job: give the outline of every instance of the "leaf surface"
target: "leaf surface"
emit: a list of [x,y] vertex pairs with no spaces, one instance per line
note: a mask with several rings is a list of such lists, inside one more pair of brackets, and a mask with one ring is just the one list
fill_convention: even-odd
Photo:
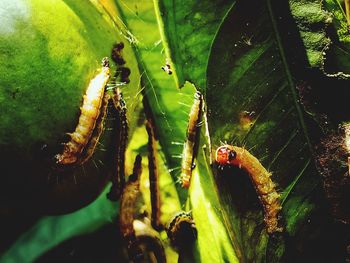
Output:
[[305,115],[299,104],[294,82],[289,67],[276,25],[276,17],[272,10],[270,1],[239,1],[231,10],[219,31],[213,44],[207,72],[208,83],[206,96],[208,107],[209,130],[214,150],[224,142],[246,148],[272,173],[272,180],[276,182],[281,193],[282,215],[285,222],[285,233],[271,237],[267,236],[263,220],[262,207],[246,172],[234,168],[216,172],[216,178],[225,215],[244,257],[246,261],[280,260],[285,255],[286,235],[295,236],[302,234],[299,230],[307,224],[307,218],[315,209],[314,196],[319,190],[320,178],[315,168]]

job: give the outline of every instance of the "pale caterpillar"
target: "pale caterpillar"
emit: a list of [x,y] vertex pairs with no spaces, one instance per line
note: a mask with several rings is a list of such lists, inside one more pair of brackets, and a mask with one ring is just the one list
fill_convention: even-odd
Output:
[[187,138],[184,144],[182,156],[181,173],[180,178],[181,186],[185,188],[189,188],[190,184],[190,180],[192,175],[193,166],[195,155],[196,147],[198,143],[199,127],[201,117],[202,113],[203,97],[201,93],[197,91],[194,96],[194,102],[192,106],[190,111],[188,124],[187,131]]
[[268,233],[282,232],[282,228],[278,226],[278,214],[281,209],[280,200],[280,194],[275,189],[275,185],[271,179],[271,173],[266,170],[256,157],[255,157],[245,149],[240,147],[228,145],[224,145],[219,147],[216,152],[216,162],[220,165],[234,165],[247,171],[255,188],[264,210],[264,219]]
[[101,72],[94,77],[90,82],[85,94],[83,104],[81,108],[81,112],[78,123],[74,132],[69,134],[71,138],[69,142],[65,143],[64,146],[63,153],[55,155],[56,163],[64,165],[71,164],[75,164],[78,162],[82,152],[90,140],[98,118],[102,104],[103,99],[105,91],[105,87],[110,77],[110,71],[108,58],[104,58],[102,62],[102,68]]

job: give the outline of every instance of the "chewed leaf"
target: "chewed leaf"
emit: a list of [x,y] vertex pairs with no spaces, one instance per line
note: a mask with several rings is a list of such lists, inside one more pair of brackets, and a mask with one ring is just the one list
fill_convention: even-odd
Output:
[[331,14],[322,9],[322,1],[295,1],[293,0],[289,2],[291,13],[294,18],[298,28],[305,47],[308,59],[311,67],[323,68],[325,53],[329,47],[331,43],[330,39],[326,33],[326,26],[332,21]]
[[[337,0],[316,1],[302,0],[289,0],[289,6],[292,22],[283,30],[289,30],[295,24],[299,34],[307,59],[309,66],[320,70],[328,77],[345,78],[349,78],[350,69],[349,64],[350,38],[344,9]],[[285,19],[285,13],[277,11],[276,15],[281,19]]]

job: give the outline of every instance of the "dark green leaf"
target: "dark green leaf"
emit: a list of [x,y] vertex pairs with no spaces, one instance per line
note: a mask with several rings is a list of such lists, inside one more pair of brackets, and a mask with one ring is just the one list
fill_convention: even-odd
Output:
[[0,262],[33,262],[44,253],[50,249],[56,246],[65,240],[80,235],[92,232],[104,225],[111,222],[115,217],[119,208],[119,203],[112,202],[105,197],[109,189],[106,189],[95,202],[84,208],[73,213],[65,215],[45,217],[41,219],[29,230],[20,237],[0,258]]
[[179,80],[180,86],[182,86],[186,80],[193,83],[202,90],[206,87],[206,81],[205,74],[212,45],[213,39],[230,9],[237,1],[218,0],[220,1],[196,1],[192,0],[185,3],[182,1],[174,1],[163,0],[159,1],[162,18],[164,22],[164,30],[169,42],[169,47]]
[[327,0],[323,2],[324,8],[330,13],[332,14],[332,34],[330,36],[332,40],[332,44],[327,52],[325,64],[325,68],[326,72],[334,76],[339,76],[349,78],[350,68],[350,35],[349,26],[347,23],[346,16],[343,8],[338,0]]
[[[301,225],[305,224],[315,205],[309,198],[320,181],[313,162],[309,135],[306,127],[304,114],[298,103],[295,87],[280,40],[280,32],[276,32],[276,19],[269,2],[259,1],[239,1],[231,10],[219,31],[213,44],[207,72],[208,80],[207,95],[209,129],[214,149],[224,142],[247,148],[252,154],[258,158],[267,169],[273,173],[272,179],[281,190],[283,206],[282,215],[286,223],[285,232],[292,236],[297,235]],[[216,177],[226,215],[246,261],[260,261],[269,259],[280,260],[284,254],[285,238],[270,239],[266,234],[261,206],[246,173],[234,169],[224,176]],[[279,248],[271,251],[272,246]],[[313,57],[314,62],[320,60]]]

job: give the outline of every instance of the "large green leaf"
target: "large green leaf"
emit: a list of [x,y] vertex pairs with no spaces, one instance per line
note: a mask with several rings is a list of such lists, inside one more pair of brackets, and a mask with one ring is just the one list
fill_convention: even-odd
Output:
[[[176,82],[176,76],[166,74],[162,69],[166,62],[166,55],[164,52],[164,44],[158,26],[157,16],[153,2],[143,2],[139,6],[138,1],[118,2],[116,3],[120,10],[121,15],[126,27],[122,28],[125,36],[130,38],[135,48],[138,57],[140,70],[142,76],[141,81],[143,89],[143,93],[146,98],[145,106],[147,111],[154,118],[156,127],[156,136],[159,137],[163,150],[167,159],[168,168],[173,171],[174,179],[179,174],[181,162],[182,144],[185,138],[189,108],[193,100],[194,89],[188,83],[181,91],[177,89]],[[186,198],[186,193],[182,192],[182,203],[184,203]]]
[[[122,19],[125,24],[124,34],[129,36],[135,45],[135,49],[139,59],[139,63],[142,74],[141,80],[144,87],[145,106],[155,120],[156,132],[166,158],[168,167],[172,172],[175,181],[177,181],[180,170],[182,149],[187,127],[188,115],[193,99],[195,87],[187,81],[179,91],[177,83],[181,83],[176,74],[168,75],[160,69],[169,58],[166,51],[169,47],[164,37],[161,19],[157,4],[142,2],[142,6],[136,1],[126,2],[116,2],[121,11]],[[195,258],[204,262],[211,262],[216,258],[223,258],[232,262],[236,262],[236,257],[228,238],[225,228],[221,220],[220,210],[215,192],[211,191],[213,185],[211,181],[207,179],[201,184],[196,182],[196,190],[190,189],[192,208],[194,219],[198,224],[199,246],[196,246]],[[183,209],[187,198],[187,190],[181,189],[177,184],[177,188]],[[201,178],[209,178],[208,169],[200,169],[199,173]],[[207,231],[212,227],[220,229],[219,235],[213,231]],[[204,241],[214,240],[214,247]],[[207,207],[210,202],[213,206],[211,208]],[[209,190],[210,195],[203,195]],[[210,219],[208,224],[206,218]],[[159,31],[154,29],[159,27]]]
[[273,175],[272,179],[277,183],[282,195],[282,214],[286,229],[283,234],[269,237],[266,233],[263,223],[262,209],[246,173],[238,169],[226,170],[223,174],[217,173],[216,179],[225,211],[225,215],[244,257],[248,261],[277,260],[288,254],[289,246],[295,245],[289,238],[295,238],[315,229],[315,225],[308,225],[308,220],[313,213],[321,211],[317,206],[315,197],[320,194],[320,178],[315,168],[310,141],[310,135],[307,129],[305,114],[299,104],[293,79],[281,41],[281,32],[277,31],[277,16],[272,10],[271,1],[239,1],[232,9],[220,29],[213,44],[207,72],[208,82],[206,98],[208,106],[208,114],[209,130],[214,148],[225,142],[249,149]]
[[190,81],[203,90],[206,86],[206,81],[205,74],[212,45],[213,39],[217,32],[227,13],[236,1],[232,0],[204,1],[198,1],[192,0],[184,2],[178,1],[160,0],[159,3],[163,21],[165,34],[169,41],[169,47],[179,80],[180,86],[186,81]]

